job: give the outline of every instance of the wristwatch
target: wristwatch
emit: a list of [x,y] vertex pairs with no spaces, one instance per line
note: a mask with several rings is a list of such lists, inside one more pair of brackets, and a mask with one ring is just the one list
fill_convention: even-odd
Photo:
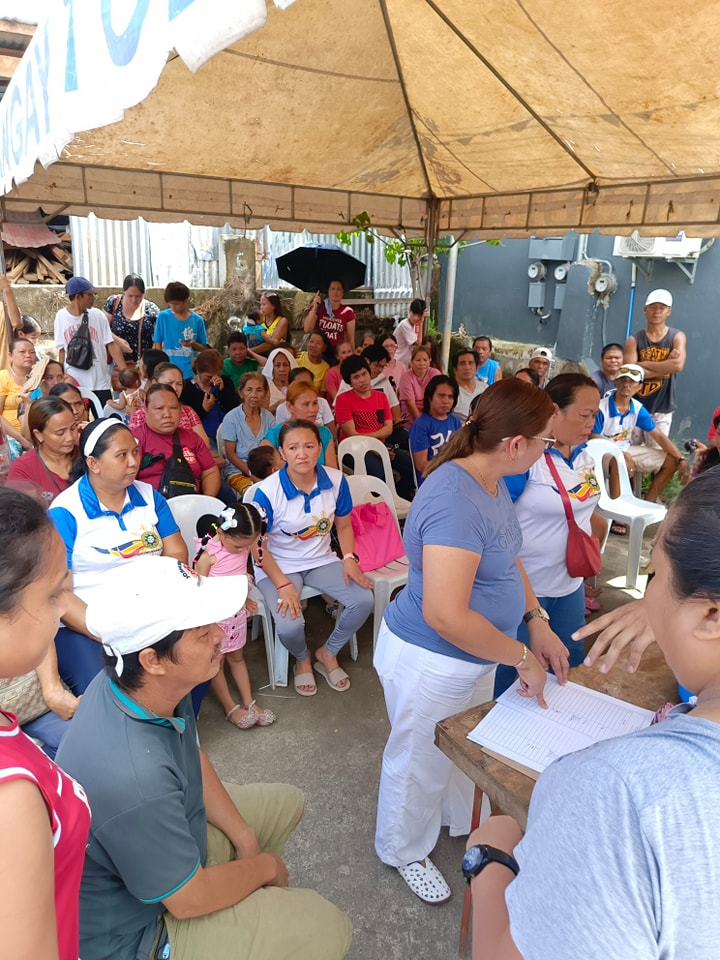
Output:
[[470,847],[465,853],[462,863],[462,872],[468,884],[490,863],[499,863],[507,867],[517,876],[520,867],[513,856],[493,846],[481,844]]
[[359,557],[355,552],[350,552],[343,555],[342,560],[344,561],[348,559],[352,559],[359,564]]
[[537,618],[549,623],[550,617],[546,610],[540,606],[538,606],[526,612],[523,616],[523,621],[526,625],[533,619]]

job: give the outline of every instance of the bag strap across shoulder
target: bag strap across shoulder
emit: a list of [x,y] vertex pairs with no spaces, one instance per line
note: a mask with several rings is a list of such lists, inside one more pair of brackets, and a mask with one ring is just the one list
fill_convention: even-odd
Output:
[[563,505],[567,521],[569,527],[577,525],[576,523],[568,494],[555,465],[551,454],[547,452],[544,455],[549,469],[556,483]]

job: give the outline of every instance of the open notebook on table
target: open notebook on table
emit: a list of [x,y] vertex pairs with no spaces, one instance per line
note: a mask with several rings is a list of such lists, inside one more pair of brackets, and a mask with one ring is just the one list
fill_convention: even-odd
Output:
[[555,677],[550,674],[543,692],[549,709],[542,709],[535,700],[518,696],[519,682],[502,694],[493,708],[468,735],[468,739],[480,745],[488,752],[535,779],[553,761],[564,755],[586,747],[601,740],[635,732],[648,726],[653,718],[653,712],[572,682],[560,687]]

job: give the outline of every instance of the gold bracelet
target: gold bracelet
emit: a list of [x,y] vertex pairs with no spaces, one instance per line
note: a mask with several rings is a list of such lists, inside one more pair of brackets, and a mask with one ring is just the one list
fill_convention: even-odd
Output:
[[522,656],[518,663],[514,665],[514,669],[518,670],[525,665],[527,658],[528,653],[528,649],[527,645],[522,643],[523,651]]

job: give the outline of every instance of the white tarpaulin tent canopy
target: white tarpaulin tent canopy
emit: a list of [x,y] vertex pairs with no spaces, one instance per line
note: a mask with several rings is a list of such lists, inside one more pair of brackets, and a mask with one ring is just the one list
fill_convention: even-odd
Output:
[[720,235],[720,101],[716,46],[720,4],[704,0],[688,5],[662,0],[641,8],[622,0],[559,5],[553,0],[301,0],[270,6],[264,27],[265,0],[131,0],[89,4],[57,3],[51,21],[40,27],[1,106],[0,182],[5,216],[41,205],[45,212],[194,222],[335,231],[365,211],[378,228],[413,235],[436,231],[484,236],[558,233],[569,229],[671,236],[682,229],[695,236]]

